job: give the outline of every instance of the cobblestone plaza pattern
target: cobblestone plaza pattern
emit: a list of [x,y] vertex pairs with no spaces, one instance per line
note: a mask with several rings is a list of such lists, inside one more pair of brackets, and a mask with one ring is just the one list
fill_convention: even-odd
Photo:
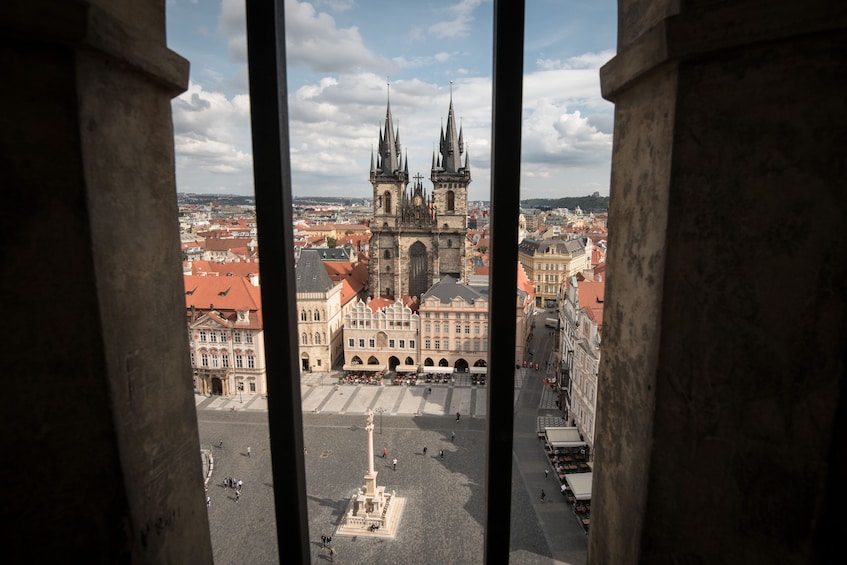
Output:
[[[456,383],[409,386],[339,385],[332,375],[306,375],[302,385],[309,521],[313,563],[329,563],[329,554],[322,548],[321,535],[332,535],[336,563],[482,563],[486,387],[472,386],[460,378]],[[208,485],[210,526],[216,563],[278,563],[268,438],[266,403],[261,397],[196,397],[201,445],[214,456],[214,469]],[[544,479],[546,460],[535,431],[540,420],[555,417],[539,372],[520,370],[516,372],[516,402],[511,529],[511,563],[585,563],[587,542],[585,534],[559,492],[555,479]],[[367,468],[365,413],[368,408],[375,409],[374,445],[379,484],[407,499],[402,521],[394,540],[333,535],[351,495],[363,483],[362,474]],[[222,486],[225,476],[245,482],[238,502],[233,489]],[[543,487],[549,495],[543,504],[538,495]],[[397,471],[392,471],[392,458],[398,458]],[[455,412],[463,414],[457,423]],[[385,447],[387,458],[380,457]]]

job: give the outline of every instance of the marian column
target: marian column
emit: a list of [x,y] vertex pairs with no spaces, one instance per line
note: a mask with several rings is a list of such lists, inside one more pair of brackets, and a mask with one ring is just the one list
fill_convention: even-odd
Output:
[[373,442],[374,420],[373,410],[368,408],[365,428],[368,435],[368,471],[364,478],[366,482],[366,495],[373,496],[376,492],[376,483],[377,473],[374,467],[374,449]]

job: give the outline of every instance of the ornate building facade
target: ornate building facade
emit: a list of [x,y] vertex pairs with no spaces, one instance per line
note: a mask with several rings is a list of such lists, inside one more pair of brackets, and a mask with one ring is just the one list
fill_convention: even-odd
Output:
[[448,274],[460,280],[467,280],[470,273],[470,246],[467,240],[467,190],[471,180],[469,160],[465,153],[463,164],[464,143],[461,128],[457,128],[451,96],[446,129],[442,126],[438,153],[433,152],[431,176],[433,187],[430,194],[423,188],[421,175],[416,175],[412,191],[406,189],[409,183],[408,158],[402,159],[399,130],[394,128],[389,102],[386,112],[385,127],[381,129],[376,160],[372,156],[370,176],[374,198],[374,219],[371,229],[370,289],[374,296],[398,297],[408,295],[418,298],[443,276]]
[[407,306],[398,301],[375,312],[370,306],[361,300],[344,315],[345,367],[355,367],[361,365],[378,365],[394,371],[398,366],[415,367],[419,364],[418,341],[420,326],[420,317]]

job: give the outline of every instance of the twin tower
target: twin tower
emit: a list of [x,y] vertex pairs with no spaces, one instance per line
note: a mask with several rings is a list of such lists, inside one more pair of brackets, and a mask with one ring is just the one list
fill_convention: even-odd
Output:
[[370,181],[373,187],[374,220],[371,226],[369,277],[371,295],[393,298],[408,295],[418,298],[446,274],[466,282],[471,274],[470,245],[467,236],[468,185],[471,181],[469,159],[465,153],[462,131],[457,131],[451,94],[446,130],[442,125],[438,153],[433,153],[431,175],[432,189],[429,194],[423,187],[421,174],[415,175],[413,187],[409,189],[408,157],[402,159],[399,131],[394,129],[389,101],[386,111],[385,125],[380,131],[376,162],[371,155]]

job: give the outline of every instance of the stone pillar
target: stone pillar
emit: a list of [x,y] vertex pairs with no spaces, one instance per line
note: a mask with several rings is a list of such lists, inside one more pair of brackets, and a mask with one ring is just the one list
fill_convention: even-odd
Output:
[[845,10],[830,2],[739,2],[619,0],[618,55],[600,71],[604,96],[615,102],[615,125],[601,387],[598,391],[597,446],[588,563],[814,563],[833,523],[835,479],[838,473],[835,432],[843,405],[845,304],[847,200],[844,188],[845,122],[844,95]]
[[7,82],[0,95],[5,111],[0,119],[0,158],[8,201],[2,208],[5,228],[3,294],[7,318],[15,327],[5,335],[7,394],[1,440],[8,452],[3,471],[14,480],[3,514],[16,517],[3,551],[15,562],[212,563],[187,341],[175,186],[171,98],[187,87],[188,63],[165,46],[165,0],[69,1],[32,0],[5,9],[0,59]]

